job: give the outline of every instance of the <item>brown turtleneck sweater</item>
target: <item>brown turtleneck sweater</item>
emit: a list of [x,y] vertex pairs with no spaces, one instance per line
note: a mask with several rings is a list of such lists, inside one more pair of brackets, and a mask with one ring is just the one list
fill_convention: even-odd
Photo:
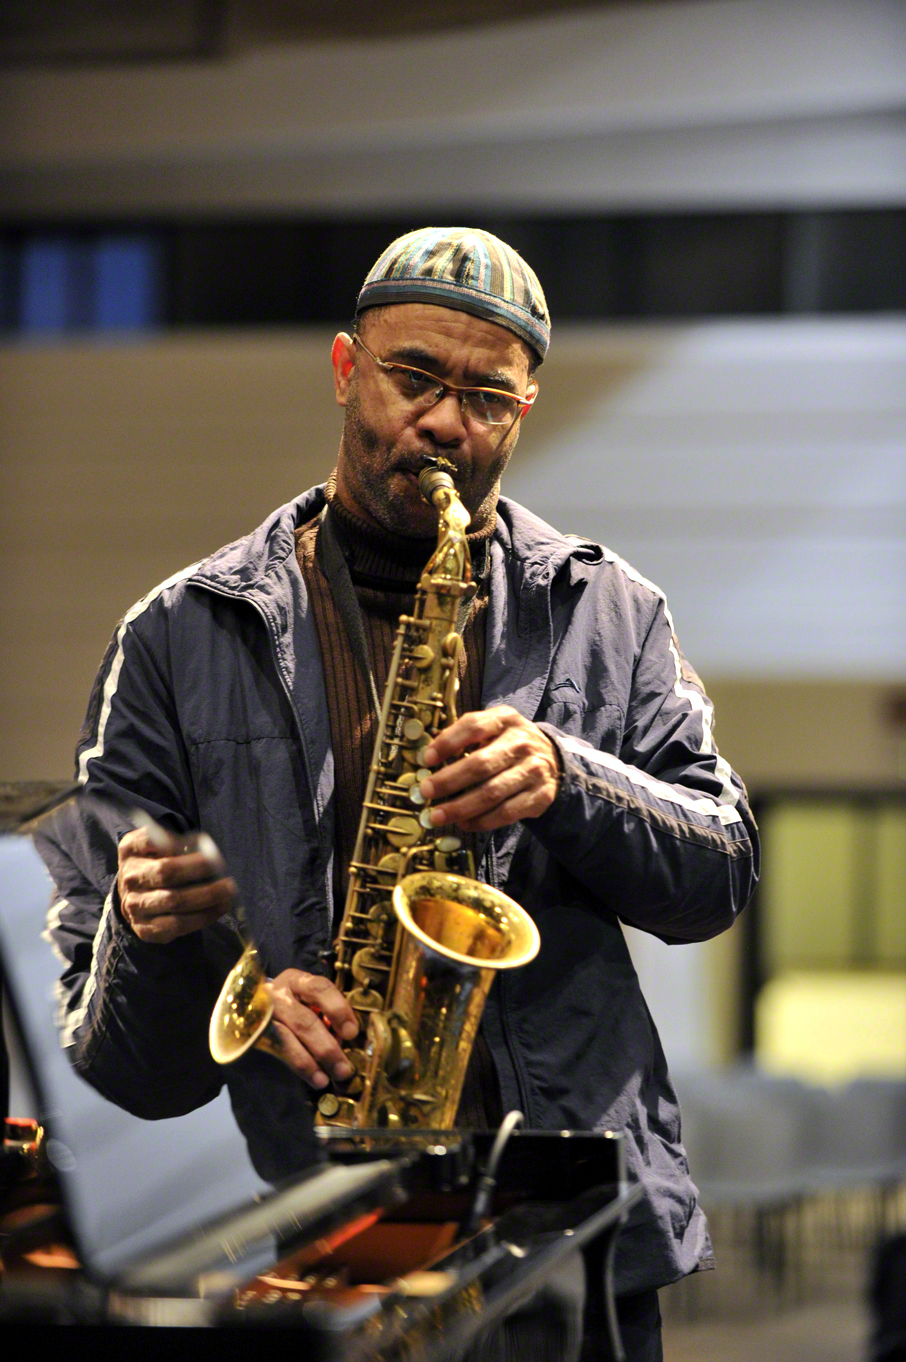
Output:
[[[335,773],[335,921],[341,916],[378,722],[366,681],[357,665],[341,616],[316,554],[319,517],[296,529],[296,554],[312,607],[325,678]],[[399,616],[412,611],[417,581],[437,542],[392,535],[368,524],[347,510],[336,498],[334,477],[330,477],[326,492],[332,523],[347,562],[363,622],[371,668],[379,697],[385,691]],[[487,554],[494,524],[467,537],[479,588],[463,634],[464,649],[460,660],[459,713],[480,709],[488,596]],[[456,1124],[481,1129],[500,1124],[502,1110],[495,1068],[485,1041],[479,1036],[468,1071]]]

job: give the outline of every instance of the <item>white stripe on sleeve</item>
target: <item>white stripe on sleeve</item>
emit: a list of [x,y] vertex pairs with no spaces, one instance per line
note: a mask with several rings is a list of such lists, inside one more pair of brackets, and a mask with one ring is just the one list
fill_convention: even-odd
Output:
[[97,733],[94,746],[83,751],[79,760],[78,779],[84,785],[88,778],[87,763],[103,754],[106,727],[117,688],[124,655],[123,642],[129,624],[146,610],[165,590],[192,575],[199,566],[197,562],[166,579],[129,609],[118,628],[116,653],[104,684],[102,703],[98,721]]
[[113,897],[114,887],[110,889],[93,942],[91,967],[79,1005],[69,1016],[61,1034],[61,1045],[66,1049],[75,1042],[76,1033],[84,1021],[91,1001],[97,989],[97,975],[99,964],[100,946],[106,932],[113,910]]
[[703,795],[695,796],[674,786],[650,776],[640,769],[623,762],[611,754],[605,753],[567,736],[560,734],[558,738],[563,747],[595,765],[599,765],[625,777],[629,782],[645,790],[656,798],[693,811],[703,816],[716,819],[724,826],[742,821],[737,809]]
[[64,898],[59,898],[52,902],[47,914],[45,928],[41,934],[42,939],[49,944],[56,958],[67,967],[71,963],[63,953],[56,940],[54,934],[60,926],[62,912],[72,905]]

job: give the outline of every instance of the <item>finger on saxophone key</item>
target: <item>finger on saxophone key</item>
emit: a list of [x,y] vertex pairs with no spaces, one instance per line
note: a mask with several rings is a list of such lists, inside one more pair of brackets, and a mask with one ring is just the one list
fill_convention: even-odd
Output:
[[338,1035],[351,1040],[359,1029],[353,1012],[342,992],[330,981],[322,976],[289,967],[271,981],[271,992],[274,1005],[274,1019],[284,1030],[286,1063],[313,1088],[323,1089],[332,1078],[340,1083],[351,1077],[354,1070],[339,1042]]

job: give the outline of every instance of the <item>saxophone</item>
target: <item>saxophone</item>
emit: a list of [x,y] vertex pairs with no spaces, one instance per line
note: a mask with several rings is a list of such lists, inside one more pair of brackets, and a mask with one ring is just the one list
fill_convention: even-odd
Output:
[[[330,1126],[449,1129],[453,1123],[484,1002],[497,971],[525,964],[539,951],[538,931],[530,915],[505,895],[476,880],[471,854],[449,830],[435,828],[419,785],[427,775],[423,753],[434,737],[455,720],[461,638],[457,630],[458,607],[472,580],[466,530],[470,519],[441,460],[431,460],[418,476],[422,497],[438,511],[438,544],[418,583],[412,614],[400,618],[377,731],[340,928],[335,943],[335,979],[365,1032],[364,1044],[346,1051],[354,1076],[318,1098],[319,1121]],[[211,1050],[218,1062],[229,1062],[254,1044],[280,1056],[267,989],[254,946],[250,945],[228,978],[211,1021]]]

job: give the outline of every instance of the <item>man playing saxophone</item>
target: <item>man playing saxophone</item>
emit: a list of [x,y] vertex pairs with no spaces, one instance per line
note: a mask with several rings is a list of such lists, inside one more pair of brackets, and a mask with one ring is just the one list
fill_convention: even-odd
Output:
[[[434,827],[457,834],[484,880],[524,905],[541,931],[540,955],[492,989],[467,1075],[457,1123],[488,1127],[517,1105],[531,1127],[625,1129],[633,1173],[647,1180],[649,1199],[622,1236],[616,1276],[627,1318],[639,1316],[637,1359],[657,1357],[657,1287],[710,1263],[710,1244],[680,1141],[678,1105],[620,928],[620,919],[672,941],[699,941],[728,928],[751,894],[756,870],[756,835],[742,785],[713,746],[711,706],[680,652],[663,595],[608,549],[564,536],[500,494],[501,478],[538,391],[536,371],[547,350],[551,326],[538,278],[510,247],[480,230],[427,228],[393,242],[374,265],[359,296],[353,333],[337,335],[332,350],[335,392],[346,414],[336,468],[326,483],[275,512],[259,530],[157,587],[121,622],[102,665],[78,749],[79,773],[89,791],[124,806],[138,805],[173,835],[170,845],[124,823],[47,850],[59,890],[49,929],[70,964],[64,976],[63,1040],[76,1067],[107,1096],[143,1116],[178,1114],[211,1099],[225,1081],[205,1045],[237,888],[272,986],[275,1018],[291,1068],[274,1077],[248,1055],[226,1074],[252,1152],[278,1173],[298,1165],[305,1151],[255,1141],[259,1087],[270,1084],[272,1109],[286,1117],[305,1089],[317,1095],[348,1080],[360,1019],[331,979],[331,948],[343,902],[397,622],[407,611],[436,540],[437,515],[418,489],[426,459],[444,459],[471,519],[467,536],[475,587],[461,618],[459,717],[422,749],[417,785]],[[232,879],[184,846],[184,834],[201,827],[221,848]]]

